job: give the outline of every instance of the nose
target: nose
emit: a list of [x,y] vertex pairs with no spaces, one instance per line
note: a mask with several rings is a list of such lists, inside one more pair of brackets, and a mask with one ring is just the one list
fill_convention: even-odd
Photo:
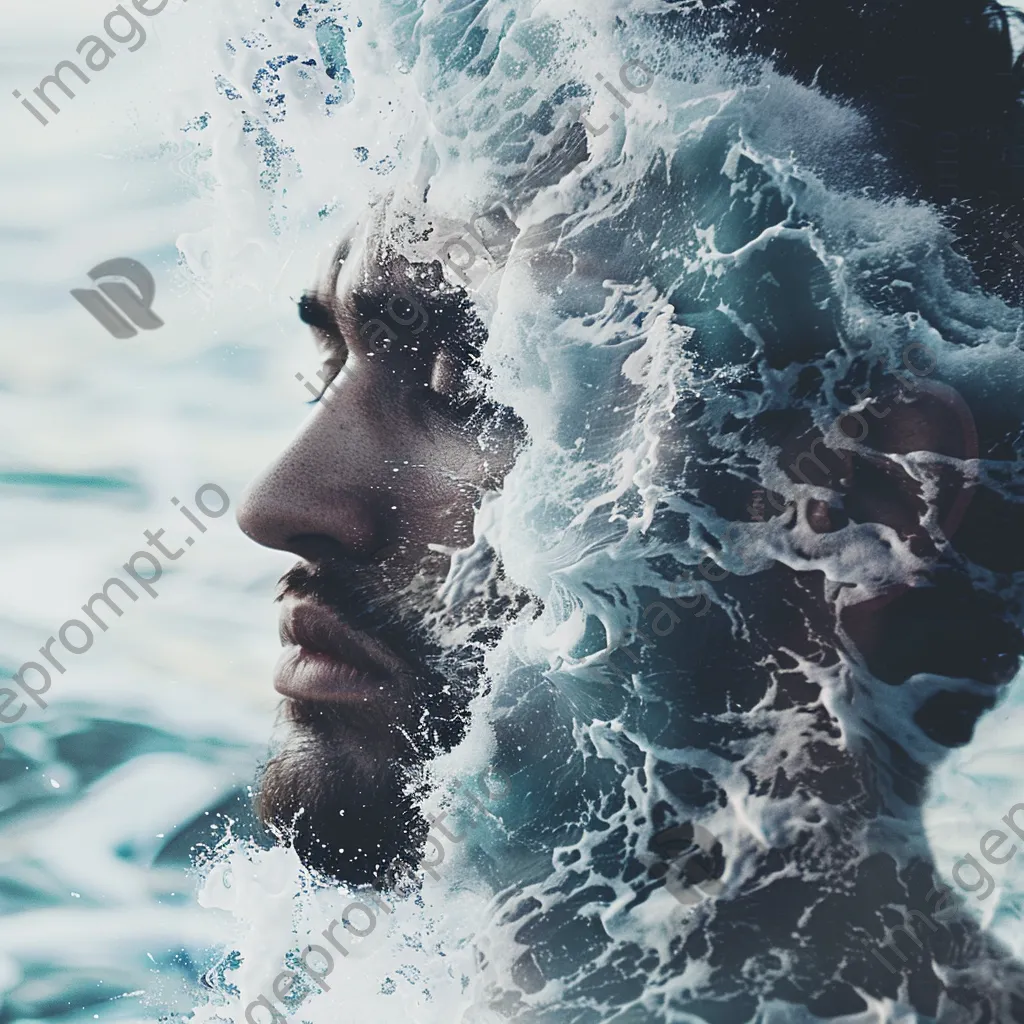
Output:
[[303,558],[313,559],[327,548],[364,559],[388,544],[389,511],[387,474],[392,460],[382,448],[382,431],[371,429],[373,424],[387,421],[372,390],[343,372],[289,446],[248,488],[237,508],[236,517],[242,531],[262,546],[293,552]]

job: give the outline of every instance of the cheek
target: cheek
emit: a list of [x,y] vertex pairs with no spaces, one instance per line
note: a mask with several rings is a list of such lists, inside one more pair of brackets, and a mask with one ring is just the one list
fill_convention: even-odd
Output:
[[481,433],[477,430],[464,430],[454,436],[445,457],[451,479],[464,489],[472,492],[475,500],[479,499],[481,492],[501,490],[506,476],[513,466],[519,446],[519,437],[510,432],[486,429]]
[[441,348],[437,353],[433,362],[429,384],[431,391],[443,396],[455,396],[464,385],[464,377],[462,364],[445,348]]
[[424,429],[421,424],[394,415],[388,423],[388,432],[396,442],[391,449],[396,455],[387,467],[379,500],[382,513],[396,520],[398,539],[407,546],[408,557],[418,561],[425,556],[428,544],[448,549],[460,548],[471,542],[474,513],[480,489],[475,480],[480,476],[480,451],[475,451],[460,438],[444,435],[436,429]]
[[[374,483],[381,515],[396,522],[398,536],[394,539],[408,545],[409,556],[418,557],[429,543],[449,549],[464,547],[472,543],[475,511],[483,491],[498,490],[513,461],[517,438],[511,432],[485,428],[482,443],[479,424],[461,424],[421,401],[409,389],[389,387],[389,382],[376,373],[361,402],[365,440],[373,446],[372,459],[377,467]],[[345,435],[345,423],[340,423],[340,434]]]
[[449,426],[445,437],[432,430],[432,444],[419,447],[416,458],[417,472],[407,478],[411,488],[403,495],[402,506],[406,511],[407,528],[422,540],[448,548],[463,548],[472,544],[476,511],[485,492],[499,490],[512,461],[512,444],[506,452],[495,451],[495,443],[483,450],[475,433],[456,430]]

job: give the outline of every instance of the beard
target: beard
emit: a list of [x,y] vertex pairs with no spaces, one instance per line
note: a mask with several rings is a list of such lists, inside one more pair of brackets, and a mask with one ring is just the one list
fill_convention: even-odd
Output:
[[[331,559],[293,568],[282,579],[281,597],[309,597],[328,607],[347,623],[385,642],[414,668],[409,675],[389,680],[387,699],[360,707],[324,701],[286,699],[278,722],[285,738],[260,773],[254,807],[257,816],[277,839],[291,842],[306,868],[351,884],[391,885],[401,872],[400,863],[418,864],[428,827],[418,808],[427,791],[423,768],[429,759],[455,746],[466,730],[469,701],[478,692],[484,653],[500,633],[501,622],[526,603],[523,595],[508,596],[500,566],[493,558],[481,561],[478,592],[460,606],[458,616],[429,607],[438,589],[419,577],[399,595],[383,599],[374,590],[387,569]],[[440,634],[455,638],[446,644],[435,639]]]
[[282,724],[288,731],[281,749],[267,763],[259,779],[255,808],[258,818],[279,837],[290,840],[306,868],[352,884],[387,884],[403,861],[415,864],[427,830],[416,806],[425,791],[415,769],[422,761],[406,738],[376,714],[314,702],[287,701],[282,711]]

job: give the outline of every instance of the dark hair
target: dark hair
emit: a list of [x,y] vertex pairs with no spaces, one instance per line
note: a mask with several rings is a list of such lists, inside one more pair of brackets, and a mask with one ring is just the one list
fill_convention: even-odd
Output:
[[783,73],[852,104],[869,116],[901,182],[902,192],[942,205],[960,240],[959,249],[970,259],[983,285],[1018,303],[1024,295],[1024,259],[1011,243],[1024,244],[1024,218],[1018,202],[1024,190],[1024,117],[1020,111],[1024,85],[1024,57],[1014,60],[1009,23],[1024,17],[991,0],[786,0],[707,0],[702,11],[683,19],[719,40],[738,58],[767,58]]

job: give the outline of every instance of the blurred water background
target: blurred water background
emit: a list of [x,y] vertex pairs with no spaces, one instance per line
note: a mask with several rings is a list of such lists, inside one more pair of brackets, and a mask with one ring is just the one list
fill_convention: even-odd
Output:
[[[43,644],[145,542],[143,531],[164,528],[172,551],[193,531],[169,501],[175,496],[191,508],[197,487],[213,481],[236,503],[244,485],[308,412],[294,371],[310,368],[314,358],[287,302],[229,280],[213,295],[196,289],[179,266],[178,240],[207,223],[183,147],[176,93],[189,75],[189,51],[206,46],[213,30],[208,2],[176,0],[144,24],[148,39],[135,53],[115,44],[117,55],[44,129],[10,95],[14,88],[26,93],[88,34],[101,33],[110,0],[61,0],[44,6],[5,5],[1,14],[3,151],[0,408],[0,548],[4,585],[0,593],[0,663],[7,678]],[[0,1021],[142,1020],[195,1005],[189,988],[212,962],[220,934],[216,914],[196,906],[189,849],[215,840],[226,819],[244,821],[253,771],[264,748],[275,704],[269,673],[278,652],[273,582],[293,560],[259,549],[239,533],[231,510],[165,571],[155,600],[143,595],[80,657],[67,656],[65,676],[55,676],[46,711],[34,707],[15,725],[5,727],[0,766]],[[166,326],[128,340],[115,340],[69,296],[95,264],[121,255],[140,259],[157,278],[155,310]]]
[[[216,195],[198,184],[218,170],[198,164],[181,129],[203,113],[194,96],[209,85],[209,55],[223,46],[224,29],[212,0],[175,0],[145,24],[147,40],[134,54],[118,45],[116,58],[44,129],[9,94],[27,92],[102,24],[111,0],[48,0],[47,4],[5,5],[0,17],[3,151],[0,305],[0,559],[0,661],[6,677],[25,661],[144,543],[143,530],[166,528],[173,548],[189,529],[169,500],[190,501],[198,486],[213,481],[237,501],[245,484],[287,440],[308,412],[295,371],[311,375],[316,362],[291,306],[327,239],[313,230],[302,240],[269,232],[256,172]],[[163,574],[157,600],[141,597],[53,682],[46,711],[33,707],[16,725],[3,727],[7,745],[0,757],[0,1022],[146,1020],[195,1005],[190,986],[217,958],[221,919],[196,905],[190,849],[214,842],[228,819],[246,828],[247,786],[264,751],[275,704],[269,676],[278,651],[273,583],[293,559],[254,547],[225,515]],[[1022,685],[941,772],[928,814],[945,870],[1020,798]],[[95,264],[122,255],[142,260],[157,278],[155,310],[166,326],[124,341],[111,338],[68,294]],[[991,919],[1017,920],[1024,884],[1020,857],[999,877],[1000,891],[985,911]],[[228,202],[255,225],[246,246],[208,234],[215,202]],[[205,266],[216,287],[201,287],[179,256],[179,245]],[[1018,928],[1003,933],[1024,954]],[[249,275],[251,264],[278,271]]]

